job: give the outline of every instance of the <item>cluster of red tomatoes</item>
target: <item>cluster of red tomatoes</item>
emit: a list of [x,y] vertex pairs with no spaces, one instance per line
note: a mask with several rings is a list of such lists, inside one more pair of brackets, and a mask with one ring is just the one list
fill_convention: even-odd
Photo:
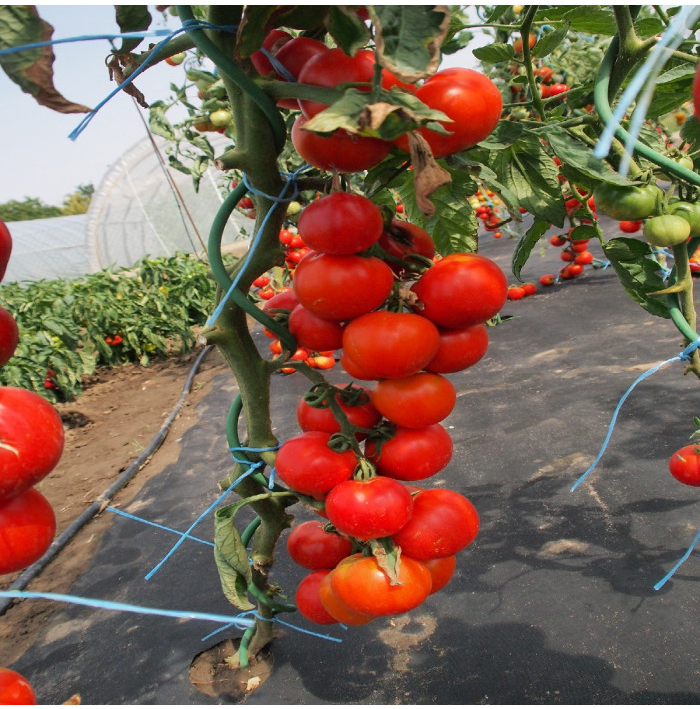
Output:
[[[64,431],[61,418],[48,401],[29,390],[7,386],[0,386],[0,574],[14,573],[23,569],[35,562],[46,552],[54,538],[56,527],[55,515],[49,502],[35,487],[57,464],[63,451]],[[4,366],[12,356],[18,343],[18,330],[13,318],[6,310],[0,307],[0,366]],[[12,247],[11,236],[5,224],[0,221],[0,281],[4,276]]]
[[500,199],[492,190],[483,189],[478,189],[475,194],[467,199],[474,210],[476,217],[482,221],[485,230],[493,233],[494,238],[502,238],[502,232],[500,228],[503,221],[499,208],[502,203]]
[[581,274],[584,270],[584,266],[592,264],[594,260],[594,256],[588,249],[589,239],[577,239],[572,238],[573,228],[566,234],[562,234],[551,237],[550,242],[553,246],[563,247],[560,256],[561,260],[567,262],[567,265],[562,268],[559,273],[559,277],[563,279],[571,279]]
[[374,385],[314,386],[297,407],[297,419],[302,432],[282,443],[274,466],[279,479],[292,490],[320,502],[329,524],[310,522],[293,529],[289,541],[291,557],[311,572],[298,588],[297,603],[302,614],[315,622],[356,624],[412,609],[448,581],[455,567],[455,555],[476,537],[479,517],[469,499],[451,490],[413,486],[445,469],[452,456],[452,439],[442,423],[456,405],[456,390],[445,374],[467,369],[482,358],[488,346],[486,322],[498,313],[506,300],[507,280],[496,263],[479,254],[452,254],[436,261],[433,241],[424,229],[395,218],[386,225],[377,206],[364,196],[338,191],[311,203],[301,213],[297,226],[309,251],[293,271],[292,290],[274,296],[293,305],[286,324],[301,346],[317,350],[342,350],[340,362],[351,377]]
[[[500,92],[488,77],[472,69],[451,68],[437,72],[418,87],[401,81],[387,69],[382,69],[381,84],[386,91],[394,87],[413,93],[430,108],[444,112],[452,120],[443,124],[450,134],[445,136],[423,128],[419,131],[428,142],[435,157],[443,157],[475,145],[489,135],[500,118],[502,103]],[[371,50],[360,50],[350,57],[341,48],[330,48],[322,42],[308,37],[293,37],[283,30],[275,29],[268,34],[261,49],[251,56],[252,63],[261,76],[330,88],[343,84],[352,84],[362,91],[369,91],[374,77],[375,57]],[[305,122],[329,106],[313,100],[281,99],[279,106],[300,112],[291,129],[291,140],[298,154],[316,168],[329,171],[356,172],[368,169],[383,160],[395,146],[408,152],[408,138],[404,135],[393,141],[358,135],[339,129],[327,137],[305,129]]]

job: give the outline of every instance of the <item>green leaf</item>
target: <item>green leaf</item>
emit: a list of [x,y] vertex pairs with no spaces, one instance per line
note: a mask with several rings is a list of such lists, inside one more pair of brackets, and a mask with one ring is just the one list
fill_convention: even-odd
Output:
[[636,32],[642,37],[647,37],[662,34],[665,29],[665,27],[659,18],[655,17],[649,17],[643,18],[637,20],[634,25]]
[[247,503],[243,500],[218,509],[214,516],[214,556],[224,594],[229,602],[241,610],[250,610],[255,607],[248,597],[248,587],[252,581],[252,574],[248,554],[239,532],[234,523],[234,518],[237,512]]
[[359,17],[356,12],[348,9],[344,6],[331,5],[329,9],[327,24],[328,30],[338,46],[347,54],[352,56],[369,42],[370,35],[368,27]]
[[700,149],[700,123],[695,115],[692,115],[685,120],[680,129],[680,135],[683,141],[689,143],[692,147],[691,154],[697,153]]
[[572,241],[579,241],[589,239],[600,238],[601,235],[599,227],[582,224],[574,228],[569,235]]
[[566,130],[555,125],[549,125],[544,129],[538,132],[549,144],[555,155],[565,164],[571,165],[583,174],[595,180],[602,180],[618,184],[629,184],[629,180],[616,173],[604,160],[594,157],[590,147],[570,134]]
[[509,61],[513,58],[515,53],[512,45],[504,43],[495,43],[474,49],[472,53],[476,58],[483,62],[494,64],[505,61]]
[[441,187],[429,197],[436,207],[436,213],[431,217],[427,217],[421,212],[416,203],[412,172],[408,175],[399,191],[410,219],[432,235],[437,251],[442,255],[461,252],[476,252],[478,248],[478,221],[471,206],[465,196],[476,192],[477,186],[470,176],[461,170],[448,167],[453,179],[451,183]]
[[450,15],[445,6],[435,6],[405,4],[401,5],[383,5],[367,6],[375,28],[375,40],[380,63],[403,81],[412,83],[433,74],[437,69],[441,60],[440,47],[449,30]]
[[623,237],[616,237],[602,244],[605,255],[609,260],[628,296],[650,313],[659,317],[670,318],[665,298],[649,296],[650,292],[661,290],[667,286],[659,274],[660,267],[658,263],[651,258],[653,252],[651,246],[647,243],[638,239]]
[[568,33],[570,25],[566,23],[554,31],[546,33],[539,37],[531,52],[533,57],[539,59],[546,57],[554,51],[564,40]]
[[[146,5],[132,6],[128,6],[116,5],[116,20],[122,33],[144,31],[148,29],[151,23],[152,19],[151,15]],[[137,38],[123,38],[118,53],[124,54],[132,51],[144,40]]]
[[493,153],[493,160],[490,166],[496,173],[500,182],[517,197],[518,203],[537,218],[543,219],[556,226],[562,227],[566,216],[558,178],[558,168],[552,159],[544,150],[539,140],[534,136],[521,139],[509,148]]
[[149,127],[151,132],[164,138],[169,141],[174,142],[176,139],[175,131],[172,125],[165,116],[165,108],[163,102],[156,102],[150,106],[149,113]]
[[617,31],[617,27],[613,12],[598,6],[593,6],[581,5],[565,13],[564,19],[571,23],[571,28],[575,32],[609,36],[615,35]]
[[270,28],[269,22],[276,9],[275,5],[245,5],[241,19],[239,29],[237,36],[238,44],[236,48],[236,54],[241,58],[247,58],[256,51],[259,50]]
[[490,135],[478,145],[489,150],[498,150],[512,146],[518,140],[523,136],[525,129],[521,123],[507,120],[500,120]]
[[520,275],[522,268],[528,260],[532,250],[539,240],[550,227],[550,224],[546,220],[536,219],[531,226],[518,242],[512,257],[512,272],[518,280],[521,280]]
[[501,5],[495,5],[492,9],[486,21],[486,22],[490,24],[495,22],[507,12],[511,8],[506,3]]
[[[60,113],[88,113],[92,110],[86,106],[69,101],[56,90],[53,81],[54,52],[50,46],[22,51],[0,56],[0,65],[11,80],[25,92],[33,96],[38,103]],[[40,18],[34,6],[18,5],[0,5],[0,49],[8,49],[32,43],[51,40],[54,28]]]

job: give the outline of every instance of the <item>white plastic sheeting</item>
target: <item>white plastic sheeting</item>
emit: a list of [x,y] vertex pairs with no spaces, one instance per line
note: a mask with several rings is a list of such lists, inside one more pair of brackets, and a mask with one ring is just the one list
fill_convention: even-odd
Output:
[[86,215],[68,216],[6,223],[13,241],[11,255],[3,282],[50,280],[58,278],[78,278],[90,272],[90,268],[85,247],[85,235]]
[[[223,200],[217,185],[223,174],[211,167],[201,180],[198,193],[194,189],[191,177],[167,166],[166,143],[162,138],[153,137],[166,166],[163,166],[149,138],[145,138],[128,151],[111,167],[93,196],[87,216],[85,247],[90,273],[112,266],[130,266],[145,256],[157,257],[170,255],[178,251],[202,251],[207,241],[210,225]],[[224,232],[223,244],[229,244],[246,238],[245,233],[250,234],[254,222],[243,214],[235,211]],[[231,141],[218,134],[210,133],[206,135],[218,153]],[[166,171],[177,188],[178,197],[164,171]]]

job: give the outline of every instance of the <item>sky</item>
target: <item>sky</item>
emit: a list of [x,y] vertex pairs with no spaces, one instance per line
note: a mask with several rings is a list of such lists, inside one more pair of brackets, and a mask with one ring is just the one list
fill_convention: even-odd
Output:
[[[26,94],[0,70],[0,96],[2,100],[0,151],[6,168],[0,172],[0,203],[34,196],[47,204],[60,206],[66,196],[79,186],[91,183],[97,188],[123,153],[147,136],[142,117],[147,121],[148,111],[137,106],[131,97],[120,92],[101,109],[75,141],[68,138],[85,114],[60,114],[38,104],[30,95]],[[93,107],[105,98],[117,85],[110,80],[104,61],[111,48],[107,39],[54,45],[54,85],[68,100]],[[38,14],[54,28],[53,39],[59,39],[120,31],[114,19],[114,5],[37,5]],[[163,63],[145,71],[135,82],[148,101],[166,98],[170,81],[181,82],[183,69]],[[153,19],[151,28],[179,28],[179,20],[161,13],[150,6]],[[467,56],[452,58],[450,65],[474,65],[470,49]]]

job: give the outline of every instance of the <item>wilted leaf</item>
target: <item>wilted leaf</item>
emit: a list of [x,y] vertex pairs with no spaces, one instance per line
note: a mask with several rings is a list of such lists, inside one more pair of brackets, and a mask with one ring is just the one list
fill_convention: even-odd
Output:
[[[11,80],[25,92],[33,96],[38,103],[60,113],[90,113],[92,109],[68,100],[56,90],[53,81],[53,65],[55,58],[52,48],[47,46],[41,48],[31,49],[0,56],[0,65]],[[18,5],[0,5],[0,50],[51,40],[54,28],[40,18],[34,6]]]
[[450,14],[447,6],[437,6],[405,4],[401,5],[384,5],[368,6],[371,18],[375,26],[375,40],[380,64],[395,74],[402,81],[412,83],[431,75],[437,70],[441,59],[440,48],[449,28]]
[[437,163],[427,142],[419,133],[413,131],[408,134],[408,140],[411,160],[414,170],[414,184],[417,204],[421,212],[427,216],[432,216],[435,212],[436,207],[428,198],[440,187],[451,182],[451,174]]
[[215,546],[214,555],[219,574],[224,595],[235,606],[241,610],[249,610],[255,607],[248,598],[248,587],[252,581],[252,575],[247,551],[242,541],[240,534],[234,524],[234,517],[239,510],[246,502],[242,501],[224,507],[217,510],[214,516]]
[[390,538],[371,540],[370,545],[374,556],[380,569],[386,574],[390,581],[390,585],[399,585],[402,583],[399,579],[401,554],[401,548],[394,545]]

